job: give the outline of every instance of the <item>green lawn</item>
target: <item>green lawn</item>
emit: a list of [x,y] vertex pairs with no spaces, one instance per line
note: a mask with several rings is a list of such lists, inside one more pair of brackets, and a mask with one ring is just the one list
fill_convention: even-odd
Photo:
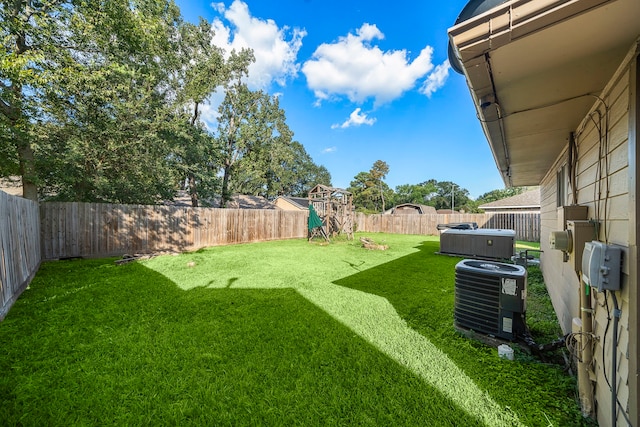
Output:
[[[117,266],[112,259],[64,261],[45,263],[0,327],[0,424],[7,425],[352,425],[471,426],[486,425],[574,426],[584,424],[575,400],[575,381],[558,366],[542,363],[519,351],[515,363],[497,358],[497,350],[460,336],[453,328],[454,267],[459,258],[435,255],[439,246],[435,237],[365,234],[390,247],[386,252],[362,249],[358,241],[326,244],[297,240],[219,247]],[[558,329],[547,313],[537,318],[529,309],[528,316],[545,335]],[[542,311],[550,309],[540,285],[533,296]]]

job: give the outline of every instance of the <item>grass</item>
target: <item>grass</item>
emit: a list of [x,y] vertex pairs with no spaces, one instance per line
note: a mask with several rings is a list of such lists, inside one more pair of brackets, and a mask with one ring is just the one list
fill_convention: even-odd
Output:
[[[575,381],[558,366],[539,362],[519,352],[514,363],[497,358],[497,350],[460,336],[453,328],[453,274],[457,258],[435,255],[439,244],[433,237],[368,234],[378,242],[391,246],[388,251],[367,251],[356,242],[338,242],[327,245],[296,240],[211,248],[178,256],[164,256],[116,267],[112,259],[45,262],[30,286],[0,325],[0,422],[4,425],[83,425],[104,424],[147,425],[427,425],[432,426],[497,425],[566,426],[584,424],[575,400]],[[540,311],[548,311],[548,297],[538,289],[529,299],[529,321],[537,321],[530,300],[540,300]],[[537,331],[552,336],[555,323],[544,316]]]

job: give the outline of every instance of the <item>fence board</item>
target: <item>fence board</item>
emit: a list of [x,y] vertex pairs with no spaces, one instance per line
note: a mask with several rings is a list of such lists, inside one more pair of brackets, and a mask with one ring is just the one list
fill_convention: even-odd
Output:
[[38,269],[41,260],[40,219],[38,203],[18,197],[12,196],[0,190],[0,320],[4,318],[9,309],[21,293],[28,285]]
[[[258,210],[103,204],[47,202],[41,204],[42,238],[42,259],[55,259],[69,257],[102,257],[137,252],[177,251],[192,250],[209,246],[293,238],[303,238],[307,236],[307,211]],[[540,215],[536,213],[495,214],[391,215],[373,215],[355,214],[355,221],[357,231],[431,235],[438,235],[437,225],[442,223],[461,222],[475,222],[482,228],[514,229],[518,240],[540,241]]]

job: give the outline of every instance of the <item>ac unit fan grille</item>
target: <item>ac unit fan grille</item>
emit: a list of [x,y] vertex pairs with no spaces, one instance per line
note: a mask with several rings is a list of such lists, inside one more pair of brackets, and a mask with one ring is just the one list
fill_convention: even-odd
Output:
[[457,270],[455,274],[455,299],[454,318],[457,326],[470,329],[479,332],[491,335],[498,335],[500,332],[500,315],[499,317],[500,303],[501,279],[496,276],[485,276],[472,272]]

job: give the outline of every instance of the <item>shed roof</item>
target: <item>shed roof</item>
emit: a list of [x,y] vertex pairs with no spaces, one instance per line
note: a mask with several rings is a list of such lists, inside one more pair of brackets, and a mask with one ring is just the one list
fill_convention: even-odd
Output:
[[420,214],[436,214],[436,210],[434,207],[426,205],[411,203],[406,203],[402,204],[399,204],[388,210],[384,212],[387,214],[391,214],[396,213],[397,210],[414,209]]

